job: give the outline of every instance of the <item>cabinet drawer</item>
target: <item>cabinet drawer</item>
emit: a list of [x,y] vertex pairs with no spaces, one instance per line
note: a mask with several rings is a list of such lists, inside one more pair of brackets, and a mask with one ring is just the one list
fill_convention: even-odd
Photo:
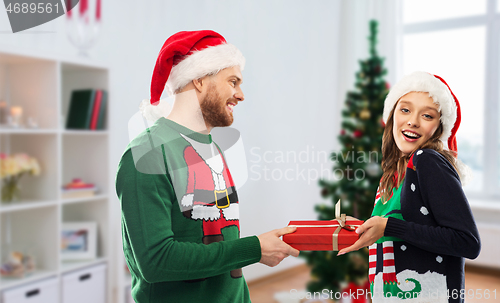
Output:
[[106,264],[102,264],[100,265],[94,266],[70,273],[64,275],[62,279],[62,303],[106,303]]
[[2,303],[51,303],[58,302],[58,278],[51,278],[28,284],[28,285],[17,287],[12,289],[6,290],[2,292]]

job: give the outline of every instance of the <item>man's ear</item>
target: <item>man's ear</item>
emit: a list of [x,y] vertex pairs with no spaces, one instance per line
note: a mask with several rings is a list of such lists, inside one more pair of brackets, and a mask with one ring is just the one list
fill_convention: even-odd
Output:
[[192,82],[196,90],[200,93],[201,93],[205,90],[208,85],[208,80],[209,80],[207,76],[201,78],[192,80]]

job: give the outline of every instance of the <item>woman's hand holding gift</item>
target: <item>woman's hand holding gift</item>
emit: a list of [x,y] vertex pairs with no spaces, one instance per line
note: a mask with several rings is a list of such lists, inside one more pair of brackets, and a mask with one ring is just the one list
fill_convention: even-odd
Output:
[[356,233],[361,235],[359,239],[352,245],[339,251],[338,256],[342,255],[349,252],[358,250],[364,247],[370,246],[383,236],[388,219],[389,218],[378,217],[380,216],[374,216],[364,222],[361,226],[356,229]]

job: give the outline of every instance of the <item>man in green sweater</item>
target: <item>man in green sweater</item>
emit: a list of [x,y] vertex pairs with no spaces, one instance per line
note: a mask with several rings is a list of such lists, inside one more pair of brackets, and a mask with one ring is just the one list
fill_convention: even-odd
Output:
[[[174,33],[164,44],[156,62],[151,85],[151,100],[142,101],[141,110],[146,119],[155,121],[153,125],[132,140],[119,163],[116,182],[116,190],[121,202],[123,246],[125,257],[132,276],[132,296],[138,303],[157,302],[250,302],[248,288],[241,272],[242,267],[258,262],[271,266],[277,265],[286,257],[290,255],[297,257],[299,252],[280,240],[280,236],[295,231],[287,227],[256,236],[239,238],[239,202],[234,183],[221,150],[210,135],[212,128],[232,125],[233,119],[233,108],[245,98],[241,89],[244,58],[239,50],[214,31],[196,31]],[[160,100],[165,85],[176,99],[169,114]]]

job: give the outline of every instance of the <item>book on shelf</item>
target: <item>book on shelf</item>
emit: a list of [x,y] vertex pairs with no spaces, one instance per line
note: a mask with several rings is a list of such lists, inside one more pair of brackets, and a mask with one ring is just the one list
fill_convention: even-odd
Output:
[[90,121],[89,129],[94,130],[96,130],[97,127],[98,117],[100,109],[102,97],[102,90],[97,90],[95,93],[94,103],[93,106],[92,113]]
[[70,101],[66,124],[66,129],[93,130],[97,130],[104,129],[104,122],[106,113],[107,99],[107,93],[105,90],[87,89],[83,89],[81,90],[76,90],[72,91]]
[[97,191],[97,187],[93,184],[83,182],[80,178],[75,178],[69,183],[63,186],[61,196],[63,199],[78,198],[82,198],[95,196]]
[[103,130],[105,125],[105,123],[107,104],[108,95],[107,91],[103,90],[102,91],[102,96],[100,108],[97,123],[97,129],[99,130]]
[[61,197],[62,199],[81,198],[91,197],[95,196],[95,195],[97,188],[93,187],[95,188],[74,189],[64,189],[63,188]]

